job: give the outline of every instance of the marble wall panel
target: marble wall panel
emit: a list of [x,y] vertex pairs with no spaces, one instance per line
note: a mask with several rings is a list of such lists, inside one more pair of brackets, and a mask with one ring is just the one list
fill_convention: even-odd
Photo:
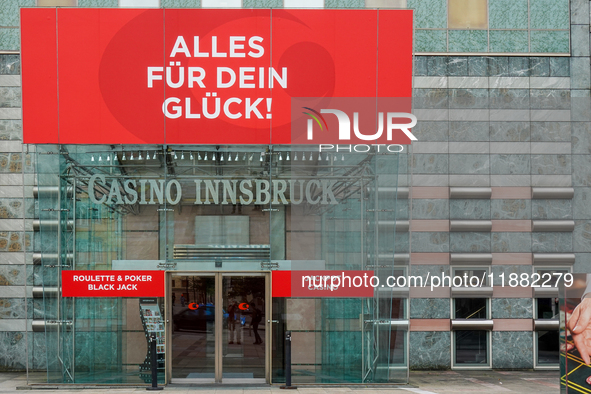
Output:
[[491,233],[471,232],[450,232],[450,238],[449,245],[450,252],[473,253],[485,253],[491,251]]
[[533,368],[533,336],[532,332],[505,332],[499,331],[497,332],[492,332],[492,368],[499,368],[518,369],[520,368],[529,369]]
[[530,106],[530,91],[526,89],[490,89],[490,108],[507,109],[528,109]]
[[409,360],[410,368],[414,370],[426,370],[449,369],[451,366],[451,332],[409,332],[409,342],[412,344],[409,356]]
[[[32,318],[32,310],[29,310],[29,308],[25,308],[25,298],[0,298],[0,319],[26,319],[27,317]],[[32,305],[32,302],[29,304]]]
[[575,220],[575,229],[572,235],[573,237],[573,251],[578,252],[591,252],[591,220]]
[[531,219],[531,200],[520,199],[516,200],[508,199],[493,199],[491,202],[491,219]]
[[449,141],[489,141],[489,122],[469,122],[451,121],[449,124]]
[[445,319],[450,318],[450,299],[444,298],[414,298],[410,300],[410,319]]
[[570,122],[531,122],[531,140],[535,142],[549,141],[556,142],[560,141],[567,142],[571,142],[571,126],[572,124],[573,134],[576,123],[571,124]]
[[476,57],[470,57],[468,60],[468,76],[487,76],[488,65],[487,58],[478,56]]
[[22,102],[21,89],[20,87],[0,87],[0,108],[18,108],[22,106]]
[[532,266],[528,265],[492,265],[493,281],[493,286],[501,286],[503,282],[501,275],[504,274],[504,283],[506,287],[508,286],[511,274],[521,275],[522,274],[526,274],[531,275],[532,271]]
[[449,129],[450,123],[448,122],[422,121],[424,122],[418,122],[417,125],[412,131],[415,136],[421,141],[447,141],[448,139]]
[[573,219],[572,200],[532,200],[532,219]]
[[532,244],[531,251],[534,253],[565,253],[573,251],[573,234],[566,232],[532,232]]
[[571,76],[570,73],[570,59],[567,57],[552,57],[549,59],[550,73],[550,77],[567,77]]
[[420,0],[407,0],[407,7],[414,10],[415,16],[415,22],[416,28],[447,28],[447,0],[435,0],[427,2]]
[[489,155],[465,154],[458,154],[449,156],[449,174],[489,174]]
[[577,187],[573,189],[575,190],[574,196],[572,201],[573,205],[573,217],[577,219],[591,219],[591,188],[587,187]]
[[530,32],[530,48],[531,52],[540,53],[569,53],[569,31],[557,31],[539,30]]
[[23,250],[32,251],[33,247],[31,242],[32,236],[32,232],[25,232],[23,235],[23,232],[9,231],[0,231],[0,251],[11,252],[22,252]]
[[494,253],[500,253],[521,252],[526,253],[531,252],[532,244],[531,233],[522,233],[512,232],[508,233],[496,232],[491,234],[491,251]]
[[591,253],[575,253],[575,263],[573,267],[573,272],[578,273],[591,273]]
[[412,166],[414,174],[440,174],[447,173],[448,169],[448,160],[449,156],[446,154],[414,154],[412,158]]
[[572,122],[572,154],[591,154],[591,124],[588,122]]
[[413,219],[449,219],[449,200],[445,199],[414,199],[412,205],[412,215]]
[[5,371],[17,370],[18,371],[24,371],[26,364],[26,340],[27,340],[25,332],[0,332],[0,368]]
[[448,66],[447,68],[448,61],[447,57],[441,56],[427,56],[427,68],[429,76],[447,76],[447,72]]
[[545,154],[543,155],[531,155],[531,170],[532,174],[547,175],[571,175],[571,155],[563,155]]
[[509,76],[509,66],[508,57],[488,57],[488,76]]
[[443,108],[448,108],[449,104],[449,100],[448,95],[449,93],[447,89],[413,89],[413,103],[416,108],[428,108],[432,109]]
[[530,76],[537,77],[550,77],[550,57],[530,57]]
[[521,53],[527,53],[529,48],[528,33],[526,30],[491,30],[489,33],[489,52],[504,53],[518,52]]
[[[117,8],[118,6],[118,0],[78,0],[78,7],[100,8]],[[167,0],[162,0],[165,1]]]
[[488,108],[489,99],[488,98],[488,89],[449,89],[449,108],[464,109]]
[[494,29],[509,29],[514,28],[523,29],[527,29],[528,25],[528,0],[489,0],[489,28]]
[[529,104],[531,109],[570,109],[571,103],[570,90],[561,90],[555,89],[551,90],[545,89],[533,89],[529,91],[530,95],[530,102]]
[[511,175],[530,174],[530,155],[522,154],[508,154],[504,155],[494,154],[490,156],[492,161],[491,170],[491,174],[506,174]]
[[21,265],[0,265],[0,286],[20,286],[25,284],[25,267]]
[[591,186],[591,155],[578,155],[572,155],[572,182],[573,186]]
[[20,30],[17,28],[0,28],[0,50],[5,50],[16,51],[20,50]]
[[510,142],[523,142],[530,141],[531,134],[529,122],[490,122],[489,124],[490,140],[499,142],[503,141]]
[[447,48],[447,30],[430,30],[416,29],[414,37],[415,50],[418,52],[446,52]]
[[589,60],[585,57],[571,57],[570,60],[571,86],[571,88],[576,89],[589,89],[591,82],[591,71],[589,67]]
[[529,319],[533,318],[533,302],[531,298],[493,298],[491,301],[491,315],[493,319],[501,318],[506,319],[516,318],[521,319]]
[[453,52],[486,52],[488,48],[488,38],[486,30],[449,30],[448,35],[448,51]]
[[411,232],[412,248],[412,252],[449,252],[449,233],[445,232]]
[[22,139],[22,120],[0,120],[0,140],[21,141]]
[[569,0],[530,0],[530,28],[535,29],[567,29],[570,27],[569,4]]
[[450,215],[450,219],[490,219],[491,205],[491,201],[484,199],[449,199]]
[[449,57],[448,70],[448,76],[468,76],[468,57]]
[[[283,8],[283,0],[243,0],[242,8]],[[365,4],[363,0],[325,0],[325,8],[363,8]]]

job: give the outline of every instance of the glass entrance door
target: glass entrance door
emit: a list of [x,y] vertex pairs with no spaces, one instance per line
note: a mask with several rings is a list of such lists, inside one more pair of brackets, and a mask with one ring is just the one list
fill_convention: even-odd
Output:
[[215,275],[178,275],[174,274],[171,283],[172,325],[172,379],[186,379],[195,382],[215,382],[215,335],[216,321],[215,317],[217,313],[215,299]]
[[198,275],[173,273],[169,282],[170,332],[172,357],[169,371],[172,383],[264,383],[268,381],[267,368],[267,319],[268,280],[263,273],[251,274],[237,274],[215,273]]
[[241,383],[265,383],[266,361],[266,321],[265,317],[266,303],[266,285],[264,276],[229,276],[222,277],[222,302],[225,311],[222,341],[222,376],[223,382]]

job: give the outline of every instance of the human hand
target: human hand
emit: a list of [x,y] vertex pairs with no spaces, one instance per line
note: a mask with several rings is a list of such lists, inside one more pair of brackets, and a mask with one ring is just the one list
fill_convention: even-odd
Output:
[[572,335],[573,341],[582,358],[586,364],[590,364],[591,360],[590,356],[591,354],[591,298],[584,298],[580,304],[576,307],[567,323],[567,327],[570,331]]

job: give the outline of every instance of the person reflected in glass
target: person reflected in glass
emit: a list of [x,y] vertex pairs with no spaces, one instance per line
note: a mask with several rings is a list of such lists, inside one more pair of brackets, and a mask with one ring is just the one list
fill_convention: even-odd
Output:
[[254,299],[251,305],[251,326],[252,326],[255,337],[255,341],[253,344],[257,345],[263,343],[260,336],[258,332],[258,327],[262,319],[262,312],[257,303]]
[[242,332],[240,322],[240,311],[239,304],[235,301],[228,307],[228,318],[229,340],[229,344],[234,344],[235,341],[237,344],[241,344],[242,338]]

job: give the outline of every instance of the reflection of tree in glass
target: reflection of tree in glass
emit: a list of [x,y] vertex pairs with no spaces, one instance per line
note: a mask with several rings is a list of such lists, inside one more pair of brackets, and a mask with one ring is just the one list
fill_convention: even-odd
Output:
[[264,300],[265,296],[265,281],[263,278],[251,277],[245,277],[243,278],[231,278],[229,285],[230,290],[228,292],[228,296],[231,298],[238,298],[241,300],[246,300],[248,295],[251,295],[253,299],[260,299]]
[[213,277],[190,277],[188,283],[187,294],[189,291],[189,287],[193,294],[191,302],[196,302],[201,304],[208,303],[213,303],[215,294],[215,281]]

